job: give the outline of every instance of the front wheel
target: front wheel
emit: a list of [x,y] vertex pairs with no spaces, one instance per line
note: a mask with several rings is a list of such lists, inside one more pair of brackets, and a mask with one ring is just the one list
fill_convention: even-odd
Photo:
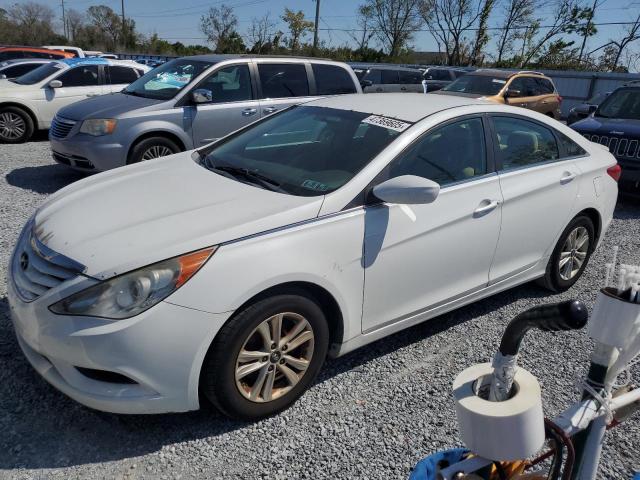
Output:
[[578,216],[572,220],[562,233],[548,263],[545,275],[541,280],[542,285],[555,292],[562,292],[574,285],[583,273],[595,246],[595,231],[592,220],[585,216]]
[[264,299],[242,310],[223,327],[210,348],[204,363],[200,383],[201,391],[207,399],[226,415],[246,420],[253,420],[274,414],[288,407],[297,400],[312,383],[320,369],[326,356],[329,340],[327,321],[321,309],[315,301],[305,296],[283,294]]
[[0,141],[6,143],[23,143],[30,139],[34,131],[34,124],[32,119],[29,114],[20,108],[10,106],[8,107],[0,107]]
[[136,144],[134,148],[132,149],[128,163],[129,164],[152,160],[177,153],[181,150],[173,141],[163,137],[151,137],[143,140]]

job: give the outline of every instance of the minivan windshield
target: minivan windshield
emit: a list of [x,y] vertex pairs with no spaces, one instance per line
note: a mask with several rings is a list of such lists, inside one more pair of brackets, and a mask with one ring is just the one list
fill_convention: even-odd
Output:
[[43,65],[11,81],[21,85],[33,85],[42,81],[56,73],[62,71],[65,67],[64,63],[54,62],[43,64]]
[[595,113],[595,117],[614,118],[640,120],[640,89],[636,88],[621,88],[610,94],[600,105]]
[[187,58],[183,58],[170,61],[148,72],[124,89],[123,93],[152,99],[165,100],[173,98],[203,72],[214,64],[213,62],[200,61]]
[[442,89],[444,91],[475,94],[492,96],[498,94],[505,85],[506,83],[506,79],[483,75],[468,74],[457,79]]
[[324,195],[340,188],[352,178],[400,134],[410,123],[360,112],[312,106],[298,106],[272,116],[233,136],[220,145],[213,145],[209,151],[201,154],[201,165],[219,174],[244,182],[283,193],[300,196],[315,196]]

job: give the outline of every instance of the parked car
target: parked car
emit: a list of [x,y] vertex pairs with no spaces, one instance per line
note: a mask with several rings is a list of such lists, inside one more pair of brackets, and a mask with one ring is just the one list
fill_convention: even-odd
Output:
[[97,57],[109,59],[116,60],[119,58],[117,54],[106,53],[102,53],[96,56],[99,56]]
[[127,414],[195,410],[205,397],[227,415],[248,419],[263,417],[286,408],[310,386],[328,354],[336,357],[410,326],[535,278],[556,292],[566,290],[578,280],[611,222],[617,195],[617,164],[612,155],[555,120],[531,111],[461,97],[394,94],[334,96],[283,110],[205,147],[83,179],[54,194],[27,222],[13,253],[8,281],[9,304],[19,343],[34,368],[56,388],[91,408]]
[[570,109],[567,118],[567,124],[570,125],[574,123],[587,117],[596,110],[597,106],[606,98],[612,93],[610,92],[602,92],[596,94],[590,99],[585,102],[574,107]]
[[42,59],[16,59],[14,60],[8,60],[0,63],[0,79],[15,79],[41,66],[50,62],[50,60]]
[[0,61],[3,61],[15,59],[30,58],[55,59],[61,59],[72,58],[73,54],[61,51],[52,50],[44,48],[38,48],[13,46],[11,47],[0,47]]
[[462,76],[466,75],[469,71],[462,68],[442,67],[430,67],[425,70],[423,76],[426,82],[427,92],[437,91],[443,88]]
[[56,120],[68,127],[64,132],[53,128],[49,134],[54,160],[84,171],[102,171],[199,147],[212,142],[264,116],[319,96],[361,92],[357,79],[349,67],[344,63],[315,59],[237,55],[203,55],[174,59],[151,71],[118,94],[83,101],[59,111]]
[[559,120],[561,116],[560,107],[562,98],[558,93],[551,79],[540,73],[529,71],[509,71],[486,69],[480,69],[459,78],[434,94],[465,96],[475,98],[482,98],[509,105],[521,107],[533,110]]
[[137,59],[136,62],[150,67],[151,68],[155,68],[167,62],[164,62],[166,61],[151,59]]
[[59,51],[63,51],[69,53],[74,57],[79,58],[84,58],[87,56],[83,50],[79,47],[67,46],[43,46],[42,48]]
[[424,91],[421,72],[417,69],[388,65],[375,64],[371,66],[359,66],[353,63],[352,67],[361,84],[364,93],[377,93],[406,92],[423,93]]
[[51,126],[55,132],[65,132],[71,127],[62,121],[51,123],[57,110],[80,100],[122,90],[127,85],[150,69],[130,61],[112,61],[104,59],[69,59],[58,61],[51,61],[14,80],[5,81],[0,84],[0,119],[0,142],[19,143],[27,141],[36,129],[47,129]]
[[607,148],[616,158],[622,169],[622,175],[620,179],[620,189],[630,196],[640,197],[640,84],[617,88],[604,100],[600,104],[592,115],[585,119],[572,124],[571,127],[588,139]]

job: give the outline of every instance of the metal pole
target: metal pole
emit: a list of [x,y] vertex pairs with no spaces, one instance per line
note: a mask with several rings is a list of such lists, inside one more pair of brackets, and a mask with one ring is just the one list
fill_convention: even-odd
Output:
[[315,56],[317,52],[318,40],[319,16],[320,10],[320,0],[315,0],[316,2],[315,23],[314,30],[313,51],[313,52]]
[[121,0],[122,21],[122,30],[123,42],[123,46],[126,50],[126,45],[127,35],[126,28],[125,13],[124,0]]
[[62,12],[63,32],[64,37],[68,39],[67,32],[67,28],[65,12],[64,0],[61,0]]

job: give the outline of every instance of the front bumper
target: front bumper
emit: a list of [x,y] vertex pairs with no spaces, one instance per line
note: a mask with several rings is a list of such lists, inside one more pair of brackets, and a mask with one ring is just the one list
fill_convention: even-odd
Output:
[[63,139],[48,135],[54,160],[78,170],[86,172],[100,172],[126,165],[128,146],[120,144],[112,134],[98,137],[71,132],[69,136]]
[[[212,314],[163,302],[130,319],[115,321],[85,317],[54,315],[47,307],[65,295],[51,291],[32,302],[24,302],[17,295],[11,278],[8,279],[8,296],[11,316],[19,343],[27,359],[44,379],[71,398],[91,408],[115,413],[142,414],[189,411],[199,408],[198,384],[202,363],[215,334],[231,314]],[[116,381],[99,379],[85,374],[77,368],[116,373]],[[131,381],[119,382],[120,374]],[[69,290],[62,285],[52,290]]]

